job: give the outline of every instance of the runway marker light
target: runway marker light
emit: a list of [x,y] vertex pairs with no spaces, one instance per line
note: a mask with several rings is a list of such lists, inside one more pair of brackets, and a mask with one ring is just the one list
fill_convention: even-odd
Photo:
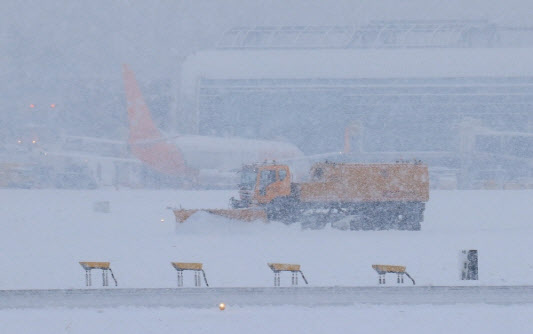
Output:
[[17,143],[20,144],[22,143],[22,140],[18,139],[20,140],[17,140]]
[[30,108],[34,108],[36,106],[34,104],[30,104],[29,106]]
[[404,283],[404,280],[403,275],[405,275],[409,278],[410,278],[414,286],[415,282],[413,278],[406,272],[406,268],[405,266],[393,265],[372,265],[372,267],[378,274],[379,275],[378,280],[379,284],[385,284],[385,274],[390,273],[397,274],[397,283]]
[[110,267],[110,262],[90,262],[84,261],[79,263],[83,268],[86,272],[86,286],[92,286],[91,270],[96,269],[101,269],[102,271],[103,286],[108,286],[108,271],[110,272],[112,277],[115,282],[115,286],[118,286],[118,283]]
[[226,305],[223,303],[221,303],[218,305],[220,310],[222,311],[225,310]]
[[55,108],[57,106],[55,104],[51,104],[50,106],[51,108]]
[[32,140],[32,144],[36,144],[37,141],[36,140]]
[[209,287],[203,267],[203,263],[195,263],[175,262],[171,262],[171,264],[177,271],[177,277],[178,287],[183,287],[183,271],[194,271],[194,276],[195,286],[201,286],[200,273],[202,273],[206,286]]
[[159,221],[164,222],[166,220],[163,218]]
[[280,272],[284,271],[291,272],[292,276],[292,285],[294,286],[298,285],[298,274],[299,272],[307,285],[308,282],[303,273],[300,269],[301,266],[298,264],[273,263],[272,263],[266,263],[271,269],[274,273],[274,286],[280,286]]

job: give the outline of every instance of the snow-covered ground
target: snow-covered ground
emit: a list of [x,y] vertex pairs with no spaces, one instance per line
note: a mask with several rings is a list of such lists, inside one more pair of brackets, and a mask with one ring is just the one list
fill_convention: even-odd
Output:
[[429,306],[424,305],[412,306],[393,306],[356,305],[349,307],[322,307],[316,308],[281,306],[277,307],[228,307],[223,313],[217,309],[145,308],[125,308],[86,310],[79,309],[19,310],[0,311],[0,333],[37,333],[41,334],[74,333],[126,333],[130,334],[163,333],[227,333],[231,334],[246,333],[262,334],[283,333],[370,333],[374,334],[403,333],[413,334],[418,333],[444,334],[479,333],[531,333],[531,315],[533,311],[533,305],[519,306],[463,305]]
[[[210,285],[216,287],[271,286],[274,278],[266,262],[299,263],[312,286],[377,286],[377,275],[370,267],[375,263],[404,265],[420,285],[533,285],[533,206],[531,202],[533,191],[432,191],[421,232],[401,231],[377,231],[301,230],[298,225],[286,226],[280,223],[243,223],[199,213],[177,228],[170,207],[225,207],[232,192],[109,190],[86,191],[28,190],[0,190],[0,289],[84,288],[84,273],[78,261],[109,261],[121,287],[176,287],[176,275],[170,261],[203,262]],[[466,332],[469,327],[476,332],[529,332],[527,324],[533,305],[514,305],[500,306],[480,305],[418,305],[392,306],[358,305],[343,307],[230,307],[225,311],[212,310],[132,308],[68,310],[64,309],[36,310],[0,310],[0,332],[87,332],[99,328],[111,332],[147,332],[154,328],[161,332],[211,332],[216,329],[225,332],[297,331],[302,332],[386,332],[390,331],[411,332],[418,329],[435,332]],[[480,280],[476,282],[460,281],[458,257],[460,249],[479,249]],[[111,213],[93,212],[95,201],[110,201]],[[95,289],[102,282],[96,272],[92,279]],[[25,319],[44,323],[47,331],[30,322]],[[194,278],[186,273],[185,284],[192,285]],[[282,285],[288,285],[290,278],[282,275]],[[390,275],[389,284],[396,285]]]
[[[291,225],[235,222],[203,213],[198,214],[176,228],[172,212],[166,207],[226,207],[228,198],[234,193],[227,191],[192,192],[180,191],[141,191],[119,190],[100,191],[0,190],[0,262],[3,272],[0,276],[0,289],[80,288],[84,286],[84,273],[78,261],[109,261],[121,287],[176,287],[176,274],[169,262],[203,262],[210,286],[217,287],[272,286],[273,276],[266,262],[299,263],[310,284],[315,286],[356,285],[377,285],[377,276],[370,266],[377,263],[405,265],[419,285],[457,285],[466,283],[459,280],[458,258],[460,249],[479,249],[480,285],[533,285],[533,206],[531,202],[533,191],[432,191],[421,231],[343,231],[332,229],[302,231],[298,225]],[[93,204],[97,201],[110,201],[111,213],[93,212]],[[185,283],[191,285],[194,279],[186,272]],[[281,275],[285,285],[289,283],[289,275]],[[93,278],[96,287],[100,278],[96,272]]]

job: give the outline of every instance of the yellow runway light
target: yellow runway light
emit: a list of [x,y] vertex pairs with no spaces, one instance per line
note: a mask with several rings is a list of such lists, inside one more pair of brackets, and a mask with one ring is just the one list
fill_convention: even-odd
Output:
[[225,310],[226,306],[224,303],[221,303],[218,305],[220,310],[222,311]]

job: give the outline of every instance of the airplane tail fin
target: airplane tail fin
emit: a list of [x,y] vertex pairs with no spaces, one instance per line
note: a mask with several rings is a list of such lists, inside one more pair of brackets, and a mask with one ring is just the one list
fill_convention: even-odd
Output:
[[149,110],[144,100],[133,71],[125,63],[123,66],[123,77],[127,104],[127,108],[129,123],[129,138],[128,143],[133,154],[139,159],[150,166],[157,171],[166,174],[189,177],[196,175],[197,171],[188,167],[181,152],[176,145],[167,142],[153,121]]
[[130,143],[140,141],[154,140],[161,139],[162,135],[153,122],[148,108],[144,100],[133,71],[125,64],[123,66],[123,77],[127,102],[127,109],[130,128],[129,139]]

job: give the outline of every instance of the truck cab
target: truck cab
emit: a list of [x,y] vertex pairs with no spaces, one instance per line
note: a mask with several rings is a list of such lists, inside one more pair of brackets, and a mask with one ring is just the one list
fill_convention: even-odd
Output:
[[288,196],[291,194],[291,175],[288,165],[272,164],[265,164],[258,165],[248,165],[243,167],[241,171],[241,180],[239,186],[239,190],[240,200],[232,199],[232,207],[237,208],[244,208],[253,205],[264,205],[279,197]]

